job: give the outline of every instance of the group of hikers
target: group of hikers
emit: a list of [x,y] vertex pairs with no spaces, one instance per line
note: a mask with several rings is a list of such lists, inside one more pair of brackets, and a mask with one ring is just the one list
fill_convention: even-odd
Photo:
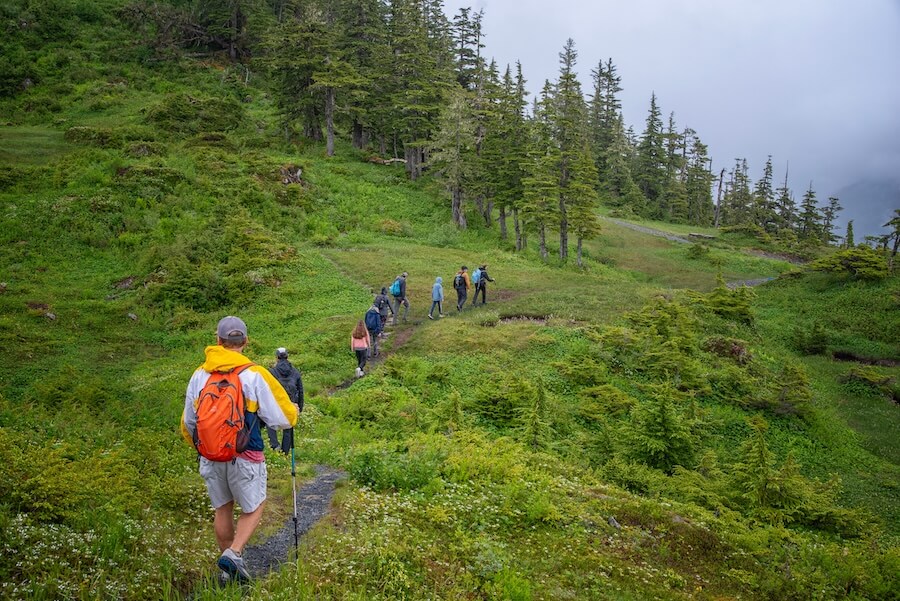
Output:
[[[378,355],[378,340],[384,337],[389,313],[393,316],[393,324],[397,324],[401,306],[403,310],[402,322],[406,322],[410,305],[407,295],[407,284],[408,272],[404,271],[396,277],[390,287],[382,287],[362,319],[358,321],[351,334],[350,344],[351,350],[356,355],[357,365],[355,372],[357,378],[365,375],[365,367],[368,359]],[[468,266],[462,265],[452,281],[457,294],[457,312],[462,311],[470,290],[475,289],[472,306],[477,305],[480,293],[482,305],[487,303],[487,283],[496,281],[487,273],[487,264],[482,264],[470,276]],[[438,319],[444,317],[443,304],[445,300],[442,276],[437,276],[432,288],[432,302],[428,315],[428,319],[435,319],[434,313],[437,308]],[[388,293],[393,297],[393,305],[389,298]]]
[[[205,360],[194,372],[187,386],[181,424],[182,435],[198,452],[199,473],[205,483],[214,514],[214,530],[220,554],[216,562],[223,580],[250,581],[250,573],[242,555],[243,549],[260,523],[267,495],[267,476],[262,429],[266,428],[270,446],[274,449],[291,455],[292,473],[294,478],[293,430],[303,409],[304,393],[301,372],[289,362],[287,348],[276,348],[274,367],[268,368],[255,364],[242,353],[249,342],[246,323],[237,316],[226,316],[217,323],[216,344],[205,347]],[[378,354],[377,342],[384,334],[389,312],[395,325],[403,307],[402,321],[406,321],[410,307],[407,295],[407,272],[402,272],[389,287],[382,288],[363,319],[358,322],[351,336],[351,348],[357,356],[357,377],[362,377],[367,357]],[[480,292],[483,305],[487,303],[486,283],[495,281],[487,274],[487,265],[482,265],[470,276],[465,265],[454,276],[453,285],[457,293],[457,311],[462,311],[470,290],[475,290],[472,306],[476,304]],[[432,304],[428,316],[433,320],[435,308],[442,318],[444,297],[442,278],[437,276],[432,291]],[[294,518],[296,540],[297,510],[295,487]],[[235,522],[234,517],[235,502],[242,510]],[[283,431],[282,440],[278,441],[278,431]]]

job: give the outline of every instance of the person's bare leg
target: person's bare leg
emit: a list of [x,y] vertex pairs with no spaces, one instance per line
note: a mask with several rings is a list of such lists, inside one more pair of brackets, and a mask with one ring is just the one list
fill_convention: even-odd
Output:
[[232,546],[235,536],[233,513],[234,502],[232,501],[220,507],[215,510],[214,526],[215,534],[221,552]]
[[265,504],[264,500],[257,509],[250,513],[242,513],[238,519],[236,532],[230,545],[230,548],[237,553],[240,554],[260,522]]

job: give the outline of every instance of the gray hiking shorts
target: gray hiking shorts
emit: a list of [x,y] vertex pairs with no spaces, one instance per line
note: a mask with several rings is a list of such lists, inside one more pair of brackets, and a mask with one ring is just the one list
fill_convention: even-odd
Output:
[[267,470],[265,462],[255,463],[239,457],[233,461],[222,462],[212,461],[200,456],[199,472],[206,484],[208,492],[213,508],[216,509],[232,501],[236,502],[241,508],[244,513],[250,513],[256,510],[266,498],[267,486]]

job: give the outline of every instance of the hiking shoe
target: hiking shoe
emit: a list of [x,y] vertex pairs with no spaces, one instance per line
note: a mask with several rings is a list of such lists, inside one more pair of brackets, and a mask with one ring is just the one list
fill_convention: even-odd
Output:
[[432,320],[434,319],[431,313],[430,315],[429,313],[428,317],[431,321]]
[[445,314],[440,314],[439,317],[442,318],[446,316]]
[[248,582],[250,579],[250,575],[244,563],[242,556],[235,553],[232,549],[228,548],[222,554],[218,560],[217,565],[220,569],[228,574],[232,578],[242,582]]

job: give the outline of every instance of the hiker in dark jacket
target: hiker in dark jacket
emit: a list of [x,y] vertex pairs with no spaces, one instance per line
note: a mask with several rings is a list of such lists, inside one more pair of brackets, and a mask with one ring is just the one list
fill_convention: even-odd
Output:
[[364,322],[372,343],[369,349],[368,357],[378,356],[378,337],[381,333],[382,327],[381,317],[378,308],[373,304],[364,315]]
[[[276,349],[276,365],[268,369],[286,391],[291,401],[298,407],[298,411],[302,412],[304,403],[304,392],[301,374],[291,363],[288,359],[288,351],[283,347]],[[293,445],[293,428],[283,430],[282,440],[280,450],[288,455]],[[277,433],[275,429],[267,427],[268,436],[271,447],[275,450],[279,449]]]
[[386,287],[382,287],[379,295],[376,295],[373,304],[379,311],[381,322],[381,330],[382,334],[387,321],[388,314],[389,310],[393,316],[394,311],[388,296],[388,291]]
[[394,296],[396,304],[394,311],[394,324],[396,324],[398,319],[401,305],[405,306],[404,307],[403,322],[406,322],[410,305],[407,296],[406,286],[407,282],[408,273],[404,271],[401,275],[397,277],[397,281],[399,281],[399,294],[395,295]]
[[479,293],[482,295],[482,304],[486,304],[486,283],[496,281],[490,277],[486,269],[487,265],[486,264],[479,267],[480,275],[476,287],[472,305],[476,305]]

